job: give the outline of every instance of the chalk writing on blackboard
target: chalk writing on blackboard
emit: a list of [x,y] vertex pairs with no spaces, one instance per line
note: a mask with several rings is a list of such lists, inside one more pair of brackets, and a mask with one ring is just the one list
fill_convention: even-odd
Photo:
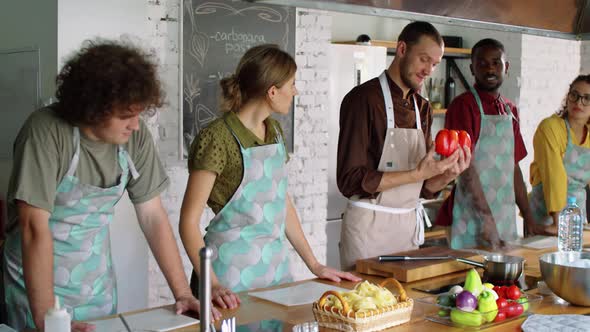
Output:
[[[183,67],[183,140],[185,158],[192,141],[205,126],[219,116],[217,109],[219,98],[219,81],[233,73],[240,58],[252,46],[267,43],[277,44],[289,53],[294,54],[294,45],[288,41],[294,40],[294,8],[268,5],[262,6],[241,1],[229,0],[208,1],[200,0],[184,0]],[[292,151],[293,129],[293,112],[286,116],[276,116],[283,128],[289,150]]]

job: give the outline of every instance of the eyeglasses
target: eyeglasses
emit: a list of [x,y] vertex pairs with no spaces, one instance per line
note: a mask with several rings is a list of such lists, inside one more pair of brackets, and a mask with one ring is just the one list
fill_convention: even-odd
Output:
[[589,106],[590,104],[590,95],[581,95],[579,94],[575,91],[570,91],[567,96],[568,101],[572,103],[577,103],[580,99],[583,106]]

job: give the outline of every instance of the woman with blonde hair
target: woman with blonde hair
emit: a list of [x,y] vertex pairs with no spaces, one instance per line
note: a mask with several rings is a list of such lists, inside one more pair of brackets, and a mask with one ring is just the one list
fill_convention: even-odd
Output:
[[577,204],[582,210],[585,217],[586,199],[586,187],[590,181],[590,139],[588,135],[588,126],[590,118],[590,75],[579,75],[571,84],[563,108],[556,114],[543,120],[538,127],[534,136],[534,160],[531,166],[531,182],[533,189],[530,198],[530,204],[537,221],[545,232],[557,235],[558,216],[560,211],[565,207],[567,196],[575,196]]
[[[274,45],[261,45],[252,48],[245,53],[232,76],[221,80],[222,95],[221,110],[225,113],[201,131],[191,145],[188,162],[190,174],[181,210],[180,223],[180,235],[194,269],[190,285],[197,296],[200,261],[198,252],[205,244],[213,249],[212,302],[223,308],[234,308],[241,302],[235,293],[246,290],[271,286],[290,281],[287,240],[291,243],[313,274],[321,278],[338,281],[342,278],[355,281],[360,279],[351,274],[338,271],[320,264],[315,257],[303,233],[299,219],[287,191],[287,154],[280,124],[270,116],[276,114],[288,114],[293,98],[297,93],[295,86],[296,63],[291,56]],[[204,240],[199,226],[206,203],[216,215],[207,226]]]

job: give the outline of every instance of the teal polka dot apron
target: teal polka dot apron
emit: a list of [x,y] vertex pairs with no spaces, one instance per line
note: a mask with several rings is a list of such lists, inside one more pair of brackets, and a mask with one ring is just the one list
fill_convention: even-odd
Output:
[[[76,174],[80,153],[80,138],[79,129],[74,127],[74,140],[75,152],[66,175],[58,185],[54,207],[49,219],[49,224],[53,240],[54,280],[54,294],[60,298],[61,306],[67,306],[73,309],[73,320],[88,320],[116,313],[117,303],[116,282],[111,260],[109,225],[113,218],[115,205],[121,197],[129,180],[129,172],[135,178],[139,176],[128,154],[122,146],[118,147],[118,163],[122,171],[118,184],[112,187],[102,188],[81,183]],[[22,266],[21,236],[19,232],[7,239],[4,249],[4,286],[8,324],[16,329],[31,328],[35,327],[30,310],[25,287]]]
[[[590,149],[573,144],[570,132],[570,125],[567,119],[564,119],[566,125],[567,137],[567,143],[563,161],[567,176],[567,196],[575,196],[577,204],[582,211],[584,217],[586,218],[586,192],[585,188],[590,181]],[[533,187],[529,200],[532,212],[538,224],[549,225],[553,224],[553,220],[546,208],[543,191],[543,185],[540,183]],[[563,204],[564,208],[566,204],[564,200]]]
[[241,183],[230,200],[212,220],[206,230],[205,242],[213,251],[212,266],[221,284],[235,292],[276,285],[291,281],[287,253],[285,228],[287,188],[287,169],[285,163],[287,152],[278,131],[276,142],[272,144],[243,148],[236,134],[232,132],[240,147],[243,161],[243,175]]
[[[500,239],[509,241],[517,239],[516,222],[516,207],[514,189],[514,148],[513,115],[508,104],[504,103],[507,114],[501,115],[486,115],[483,110],[482,104],[477,92],[471,87],[471,92],[476,100],[481,117],[479,138],[473,152],[471,164],[477,171],[486,200],[492,212]],[[489,243],[483,239],[483,219],[480,212],[475,208],[474,198],[466,183],[466,178],[463,173],[457,178],[456,182],[451,233],[451,248],[456,249],[480,247],[489,247]]]

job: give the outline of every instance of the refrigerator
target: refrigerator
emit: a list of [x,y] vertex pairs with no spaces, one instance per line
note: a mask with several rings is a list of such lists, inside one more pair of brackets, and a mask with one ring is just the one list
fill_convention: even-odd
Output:
[[328,142],[328,182],[327,237],[327,265],[339,268],[339,251],[338,246],[342,214],[346,206],[347,199],[339,192],[336,181],[336,170],[339,127],[339,115],[341,103],[345,95],[354,87],[380,75],[387,67],[392,59],[387,57],[387,51],[386,47],[342,44],[331,44],[329,54],[330,63],[329,74],[329,97]]

